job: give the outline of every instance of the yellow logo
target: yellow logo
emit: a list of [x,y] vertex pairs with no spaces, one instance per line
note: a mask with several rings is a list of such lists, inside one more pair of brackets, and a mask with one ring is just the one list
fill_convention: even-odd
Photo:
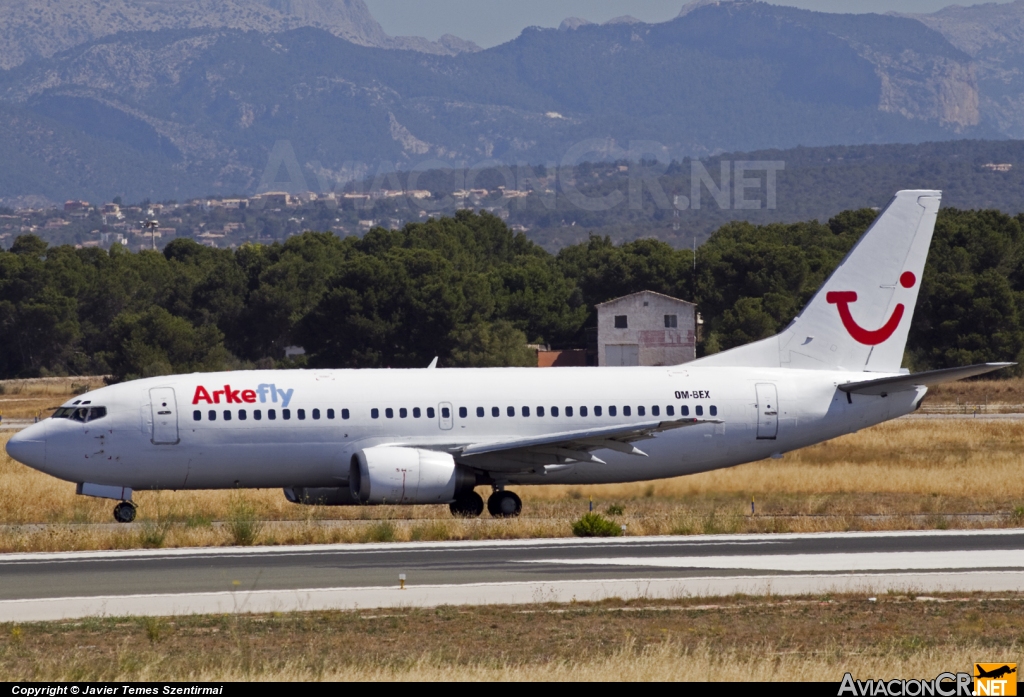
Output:
[[974,680],[975,686],[973,694],[978,697],[1017,695],[1017,663],[974,663]]

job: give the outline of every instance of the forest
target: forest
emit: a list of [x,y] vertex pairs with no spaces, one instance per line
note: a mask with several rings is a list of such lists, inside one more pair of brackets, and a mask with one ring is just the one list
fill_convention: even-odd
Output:
[[[645,288],[696,302],[706,322],[700,354],[716,352],[773,334],[791,321],[878,213],[871,209],[842,212],[825,223],[725,223],[695,253],[649,238],[618,244],[598,235],[552,254],[490,214],[466,211],[393,230],[375,228],[360,238],[309,231],[269,245],[246,244],[232,250],[207,248],[189,239],[176,239],[161,252],[48,245],[36,236],[22,235],[0,257],[0,378],[101,374],[114,381],[182,372],[281,367],[341,368],[424,367],[437,355],[441,366],[535,365],[531,342],[562,348],[585,346],[586,328],[596,324],[594,304]],[[945,208],[940,213],[904,362],[914,371],[980,362],[1024,359],[1024,334],[1020,309],[1024,304],[1024,215]],[[287,346],[303,346],[306,355],[285,359]]]

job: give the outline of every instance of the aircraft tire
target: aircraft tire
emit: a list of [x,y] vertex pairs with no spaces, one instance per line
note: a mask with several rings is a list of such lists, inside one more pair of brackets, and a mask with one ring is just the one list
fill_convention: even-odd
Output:
[[520,516],[522,508],[522,501],[515,493],[508,491],[495,491],[489,498],[487,504],[488,511],[492,517],[501,518],[511,518]]
[[116,521],[120,523],[129,523],[133,522],[136,516],[136,507],[131,503],[126,501],[122,501],[115,506],[113,514]]
[[449,506],[452,515],[456,517],[479,517],[482,513],[484,509],[484,502],[481,496],[474,491],[470,491],[459,495]]

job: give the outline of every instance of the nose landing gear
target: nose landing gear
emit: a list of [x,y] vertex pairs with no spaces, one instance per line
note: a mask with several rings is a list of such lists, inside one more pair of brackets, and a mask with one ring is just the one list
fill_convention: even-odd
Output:
[[494,492],[489,498],[487,504],[488,511],[491,516],[499,518],[510,518],[519,516],[522,509],[522,501],[515,493],[503,490],[499,490]]
[[113,514],[116,521],[120,523],[129,523],[133,522],[136,516],[136,508],[134,504],[128,501],[120,501],[114,508]]

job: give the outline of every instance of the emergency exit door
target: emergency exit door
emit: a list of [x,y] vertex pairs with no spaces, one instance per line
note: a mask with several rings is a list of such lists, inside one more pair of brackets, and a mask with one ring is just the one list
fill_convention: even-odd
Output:
[[763,383],[756,385],[757,407],[758,418],[757,427],[757,439],[776,439],[778,428],[778,415],[777,390],[774,384]]
[[155,388],[150,390],[150,397],[152,413],[152,436],[151,440],[153,444],[177,444],[179,440],[176,402],[173,388]]

